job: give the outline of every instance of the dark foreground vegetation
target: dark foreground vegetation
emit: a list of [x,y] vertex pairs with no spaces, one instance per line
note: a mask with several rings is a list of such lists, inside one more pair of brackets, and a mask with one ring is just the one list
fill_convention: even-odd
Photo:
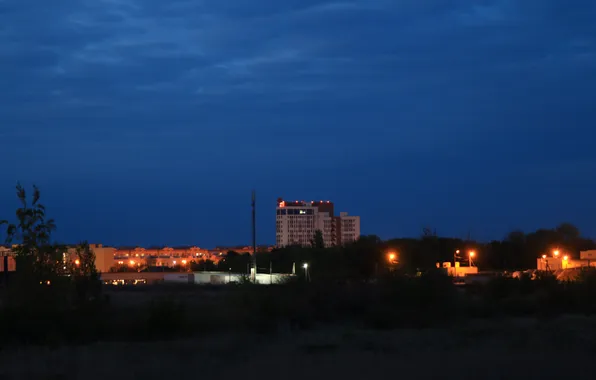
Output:
[[[16,254],[18,273],[0,293],[0,345],[43,344],[47,345],[78,344],[97,341],[163,340],[184,337],[203,337],[217,332],[230,331],[273,334],[285,331],[314,329],[328,326],[347,325],[378,329],[427,328],[459,325],[473,319],[518,316],[549,318],[565,314],[592,314],[596,312],[596,272],[585,269],[577,282],[561,283],[549,272],[540,273],[537,278],[496,278],[488,283],[463,288],[455,286],[450,278],[434,267],[435,261],[443,260],[442,256],[415,255],[416,249],[407,250],[405,242],[385,247],[374,238],[366,238],[349,247],[326,249],[315,235],[312,249],[291,249],[271,254],[271,260],[284,260],[289,264],[305,261],[313,264],[307,280],[303,271],[287,283],[268,286],[261,286],[248,283],[217,287],[184,285],[111,288],[101,287],[94,265],[93,253],[86,243],[79,244],[74,262],[64,259],[64,248],[51,240],[54,222],[45,218],[45,209],[39,202],[39,191],[35,189],[30,203],[24,189],[18,186],[17,193],[22,205],[17,211],[17,222],[8,226],[9,242],[17,242]],[[419,246],[431,252],[452,252],[455,248],[431,234],[423,237]],[[403,264],[386,262],[386,248],[399,250]],[[567,226],[553,233],[570,235],[567,244],[579,238],[575,231]]]
[[253,332],[269,334],[290,330],[306,330],[335,325],[350,325],[373,329],[392,329],[442,327],[461,324],[471,319],[486,318],[523,317],[551,318],[566,314],[593,315],[596,311],[596,272],[585,271],[581,280],[571,283],[559,283],[549,274],[545,273],[538,279],[496,278],[488,284],[458,289],[444,274],[431,272],[419,277],[388,275],[375,282],[338,284],[295,281],[274,286],[234,285],[219,287],[179,286],[141,287],[106,291],[98,298],[78,302],[76,297],[64,298],[64,288],[45,286],[27,294],[27,300],[13,298],[26,296],[19,291],[8,290],[4,295],[0,326],[8,326],[2,333],[2,343],[66,344],[105,341],[157,340],[202,336],[224,331]]

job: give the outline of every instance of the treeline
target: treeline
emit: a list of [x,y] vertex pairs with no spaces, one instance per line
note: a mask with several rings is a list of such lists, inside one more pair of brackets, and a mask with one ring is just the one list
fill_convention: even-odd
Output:
[[[397,238],[384,241],[375,235],[363,236],[354,243],[341,247],[324,248],[315,236],[311,247],[288,247],[267,252],[257,253],[257,264],[259,271],[266,273],[270,271],[288,273],[295,269],[297,274],[303,273],[303,263],[308,263],[312,278],[333,276],[344,277],[371,277],[391,269],[409,273],[423,272],[436,267],[437,263],[453,262],[455,253],[459,250],[458,260],[464,266],[469,264],[468,255],[470,251],[474,251],[473,264],[484,270],[522,270],[536,268],[536,259],[544,254],[551,255],[555,249],[572,258],[579,258],[579,251],[596,249],[596,242],[586,237],[582,237],[578,228],[568,223],[563,223],[553,229],[541,229],[528,233],[513,231],[502,240],[497,240],[487,243],[440,236],[426,228],[419,238]],[[247,272],[250,262],[250,253],[228,252],[225,258],[217,264],[210,262],[193,263],[192,270],[216,270],[238,272]],[[389,254],[395,254],[395,259],[390,261]]]

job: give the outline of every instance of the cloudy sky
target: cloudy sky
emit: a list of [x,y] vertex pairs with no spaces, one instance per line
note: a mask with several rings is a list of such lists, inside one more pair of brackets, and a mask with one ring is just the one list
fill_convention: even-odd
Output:
[[274,243],[274,199],[332,199],[337,209],[362,216],[362,233],[375,233],[382,237],[417,236],[425,225],[436,229],[439,234],[484,239],[501,238],[508,230],[551,227],[565,220],[577,224],[585,234],[595,238],[594,193],[596,186],[596,2],[588,0],[354,0],[350,1],[292,0],[0,0],[0,151],[4,159],[0,179],[0,218],[10,218],[16,205],[13,185],[38,183],[50,215],[57,219],[59,239],[70,242],[84,239],[109,244],[241,244],[250,242],[250,191],[257,189],[259,243]]

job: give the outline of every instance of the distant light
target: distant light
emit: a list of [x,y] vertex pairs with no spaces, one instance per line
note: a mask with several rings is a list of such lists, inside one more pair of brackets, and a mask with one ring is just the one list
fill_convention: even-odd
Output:
[[188,262],[185,260],[183,260],[181,261],[182,265],[184,265]]
[[470,257],[474,257],[475,255],[475,251],[470,251],[469,254]]
[[173,264],[176,265],[177,261],[175,260],[174,259]]
[[134,260],[130,260],[129,264],[130,262],[130,265],[134,265],[135,263],[135,261]]
[[542,258],[545,259],[547,258],[547,255],[543,254],[545,255],[542,255]]
[[304,269],[307,269],[308,267],[308,263],[304,263],[303,266]]
[[457,251],[456,249],[456,254],[459,254],[460,252],[459,248]]
[[76,260],[75,261],[75,265],[80,265],[80,261],[78,259]]
[[556,250],[553,252],[554,256],[558,256],[560,253],[560,251],[558,250]]
[[565,261],[569,260],[568,259],[568,256],[564,256],[563,259]]

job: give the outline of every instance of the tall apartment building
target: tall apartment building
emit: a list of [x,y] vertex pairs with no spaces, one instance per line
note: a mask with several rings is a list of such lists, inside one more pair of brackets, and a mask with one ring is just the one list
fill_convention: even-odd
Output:
[[309,246],[317,230],[322,232],[324,242],[326,246],[342,245],[357,240],[360,235],[360,218],[356,216],[350,216],[343,211],[339,216],[334,216],[334,204],[329,201],[286,201],[279,197],[277,202],[276,217],[276,247],[282,247],[292,245]]

